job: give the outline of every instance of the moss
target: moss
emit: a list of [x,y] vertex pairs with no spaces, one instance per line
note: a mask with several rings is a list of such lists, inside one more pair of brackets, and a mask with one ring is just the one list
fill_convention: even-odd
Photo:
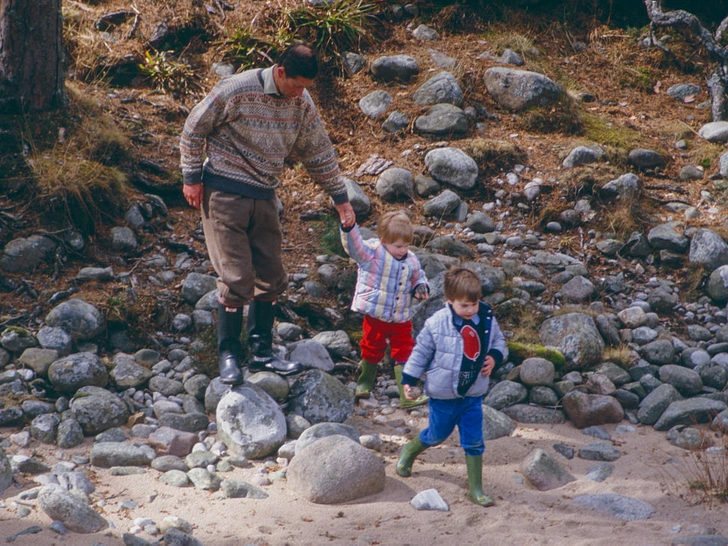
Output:
[[565,357],[560,351],[554,348],[536,344],[527,344],[512,342],[508,342],[507,344],[511,361],[516,364],[520,364],[526,359],[532,357],[539,357],[551,361],[557,369],[562,369],[565,364]]

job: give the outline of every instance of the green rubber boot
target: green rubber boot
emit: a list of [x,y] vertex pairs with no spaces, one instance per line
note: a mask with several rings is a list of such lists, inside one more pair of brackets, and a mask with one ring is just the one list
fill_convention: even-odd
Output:
[[478,456],[466,456],[466,463],[469,487],[469,493],[468,497],[470,501],[481,506],[486,507],[491,506],[495,504],[494,500],[485,494],[482,490],[482,463],[483,459],[482,455]]
[[397,363],[394,367],[394,371],[400,397],[400,407],[403,409],[409,409],[423,405],[428,403],[429,397],[425,395],[420,396],[414,400],[410,400],[405,397],[404,391],[404,387],[402,384],[402,370],[403,366]]
[[397,474],[402,477],[408,477],[411,475],[412,465],[416,457],[424,451],[427,447],[422,444],[418,435],[415,438],[403,446],[396,467]]
[[364,399],[369,398],[372,390],[373,391],[378,365],[363,359],[360,362],[361,371],[357,381],[355,392],[355,399]]

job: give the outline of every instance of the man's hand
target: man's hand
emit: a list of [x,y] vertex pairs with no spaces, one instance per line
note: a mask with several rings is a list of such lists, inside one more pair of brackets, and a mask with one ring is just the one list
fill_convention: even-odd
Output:
[[188,203],[193,207],[197,209],[201,208],[203,193],[203,186],[201,182],[197,184],[184,184],[183,189],[183,194]]
[[495,366],[495,359],[491,356],[486,356],[484,360],[484,365],[481,373],[483,376],[488,377],[490,376]]
[[335,206],[340,217],[340,221],[343,227],[347,228],[353,225],[356,220],[356,216],[352,206],[349,202]]

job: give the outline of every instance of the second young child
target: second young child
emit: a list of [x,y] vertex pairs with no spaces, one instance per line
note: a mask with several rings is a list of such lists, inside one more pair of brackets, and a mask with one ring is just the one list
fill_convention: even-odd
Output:
[[429,398],[429,426],[403,447],[395,470],[402,477],[410,476],[414,459],[427,448],[440,444],[446,440],[457,425],[461,444],[465,453],[469,487],[469,499],[477,505],[490,506],[495,502],[482,491],[482,464],[484,451],[482,399],[489,387],[489,376],[503,360],[507,352],[505,340],[490,306],[480,300],[482,293],[482,284],[476,272],[466,268],[452,268],[445,273],[444,292],[448,304],[428,318],[417,337],[416,345],[403,370],[402,379],[405,396],[412,397],[411,389],[422,376],[426,374],[425,391]]
[[374,387],[378,364],[384,356],[389,341],[391,356],[395,362],[394,370],[400,394],[400,406],[406,409],[427,403],[427,397],[423,396],[413,399],[406,399],[401,381],[402,365],[409,357],[415,344],[412,334],[411,313],[412,298],[427,299],[429,292],[426,276],[416,256],[408,249],[413,237],[413,225],[405,212],[398,211],[385,214],[379,219],[377,232],[379,240],[363,240],[357,224],[349,228],[342,227],[342,242],[346,251],[358,266],[357,282],[351,309],[364,315],[363,324],[363,336],[360,343],[361,355],[361,372],[358,378],[355,393],[356,398],[368,398]]

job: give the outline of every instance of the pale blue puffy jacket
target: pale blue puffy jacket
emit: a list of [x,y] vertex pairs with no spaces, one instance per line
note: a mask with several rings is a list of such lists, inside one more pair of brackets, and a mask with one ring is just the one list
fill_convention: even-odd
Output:
[[[419,380],[426,373],[425,391],[428,396],[437,399],[452,399],[461,398],[457,391],[459,376],[463,355],[463,339],[453,320],[455,315],[448,304],[446,307],[438,311],[427,320],[417,337],[415,348],[404,366],[403,374]],[[494,316],[491,323],[486,354],[493,357],[498,367],[507,355],[506,341]],[[479,374],[478,378],[465,395],[468,397],[481,396],[487,392],[490,379]],[[480,301],[479,313],[481,321],[493,313],[492,307]],[[402,382],[412,384],[406,376]]]

